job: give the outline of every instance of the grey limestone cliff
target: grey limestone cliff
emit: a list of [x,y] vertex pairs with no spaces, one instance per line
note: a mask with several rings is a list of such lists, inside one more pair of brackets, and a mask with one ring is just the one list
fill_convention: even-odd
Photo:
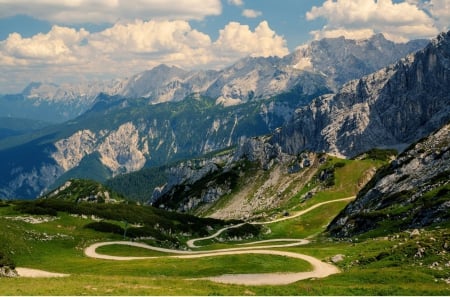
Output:
[[304,150],[323,151],[346,157],[351,157],[375,147],[404,149],[407,145],[425,136],[445,123],[450,119],[450,32],[441,34],[424,49],[403,59],[396,63],[374,73],[348,83],[335,95],[324,95],[314,100],[310,105],[296,110],[293,120],[275,134],[271,140],[272,144],[280,145],[285,153],[295,154]]

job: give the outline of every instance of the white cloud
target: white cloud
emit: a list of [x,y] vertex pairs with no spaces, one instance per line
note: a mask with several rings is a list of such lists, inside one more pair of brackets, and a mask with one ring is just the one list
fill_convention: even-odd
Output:
[[164,63],[189,69],[196,68],[216,68],[223,67],[245,56],[283,56],[288,54],[286,40],[271,29],[266,21],[262,22],[253,30],[248,26],[232,22],[219,31],[219,37],[214,41],[206,34],[192,28],[187,21],[178,21],[156,20],[148,21],[136,20],[131,22],[121,22],[100,32],[91,33],[83,29],[78,30],[66,27],[54,26],[47,34],[40,33],[27,39],[16,33],[11,34],[6,40],[0,41],[0,93],[10,92],[7,88],[18,91],[31,81],[44,81],[58,83],[83,79],[101,79],[128,76]]
[[182,50],[186,47],[194,48],[197,47],[206,47],[210,45],[211,41],[209,36],[191,28],[188,22],[184,21],[150,21],[146,22],[137,20],[131,23],[117,24],[97,34],[93,34],[89,39],[89,43],[95,47],[97,51],[114,52],[141,53],[175,52]]
[[[361,36],[364,32],[369,33],[386,33],[386,36],[395,41],[403,41],[415,38],[427,38],[435,36],[438,32],[433,19],[412,0],[406,2],[394,3],[390,0],[327,0],[319,7],[314,6],[306,15],[307,20],[314,20],[320,18],[326,19],[327,25],[321,30],[311,32],[315,38],[344,36],[348,37],[357,36]],[[441,0],[431,0],[434,1],[443,1]]]
[[435,20],[438,30],[443,31],[448,31],[450,28],[450,0],[431,0],[423,3],[419,3],[420,6],[431,14]]
[[10,62],[14,63],[22,64],[28,60],[26,64],[39,63],[46,63],[50,64],[72,62],[76,60],[75,54],[76,54],[75,50],[81,46],[81,42],[90,34],[86,30],[82,29],[78,31],[74,29],[57,26],[53,26],[50,32],[46,34],[38,34],[30,38],[23,38],[19,33],[13,33],[4,41],[0,43],[0,49],[3,55],[10,57]]
[[244,9],[242,13],[242,16],[249,18],[256,18],[262,15],[262,12],[251,9]]
[[229,23],[223,30],[220,30],[220,35],[218,39],[214,44],[217,49],[225,54],[237,55],[242,56],[248,55],[253,56],[261,56],[265,57],[272,56],[283,56],[289,53],[288,49],[286,45],[286,40],[282,37],[277,35],[268,25],[267,21],[263,21],[256,27],[253,33],[248,26],[233,22]]
[[12,16],[19,14],[24,14],[53,22],[68,24],[81,23],[113,23],[120,19],[127,19],[125,20],[158,18],[169,19],[181,19],[185,20],[196,19],[202,19],[206,16],[215,15],[220,15],[222,11],[221,0],[191,0],[187,1],[171,0],[134,0],[130,1],[120,0],[47,0],[43,1],[15,0],[2,0],[0,3],[0,17]]

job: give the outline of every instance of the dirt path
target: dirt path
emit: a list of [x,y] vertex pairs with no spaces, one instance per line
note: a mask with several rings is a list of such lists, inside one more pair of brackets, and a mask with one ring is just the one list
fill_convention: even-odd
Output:
[[[209,251],[189,251],[175,250],[151,246],[146,244],[134,242],[122,241],[96,243],[86,248],[84,252],[86,256],[99,259],[123,261],[145,259],[152,259],[160,257],[123,257],[100,254],[95,251],[99,247],[109,245],[128,245],[176,255],[168,255],[165,257],[180,258],[189,258],[212,257],[222,255],[251,254],[260,254],[275,255],[299,259],[306,261],[312,266],[313,270],[308,272],[286,273],[237,274],[200,278],[222,283],[248,285],[283,285],[310,278],[322,278],[340,272],[338,268],[330,264],[323,262],[316,258],[307,255],[290,252],[271,250],[267,250],[270,248],[276,248],[297,246],[309,243],[307,239],[292,239],[276,239],[252,242],[242,245],[249,245],[279,242],[285,242],[282,244],[273,244],[269,245],[241,247]],[[266,222],[251,222],[251,224],[269,224],[295,218],[321,206],[334,202],[349,201],[356,197],[350,197],[319,203],[293,215]],[[186,245],[191,248],[196,248],[195,242],[214,238],[230,228],[236,228],[244,224],[244,223],[223,228],[211,235],[206,237],[189,240]]]
[[270,221],[262,222],[252,222],[251,224],[259,225],[263,225],[268,224],[279,222],[295,218],[300,216],[321,206],[332,203],[345,201],[349,201],[353,200],[357,196],[351,196],[349,197],[327,201],[319,203],[316,204],[304,210],[298,212],[293,215],[284,217]]
[[[171,253],[178,255],[166,256],[167,257],[185,259],[208,257],[213,257],[226,255],[249,254],[258,254],[275,255],[299,259],[306,261],[312,266],[312,271],[295,273],[273,273],[251,274],[238,274],[199,278],[227,284],[258,285],[282,285],[292,283],[300,280],[312,278],[322,278],[340,272],[338,268],[313,257],[307,255],[290,252],[271,250],[266,250],[269,248],[295,246],[307,244],[307,240],[282,239],[278,241],[293,241],[292,243],[254,247],[246,247],[226,249],[205,252],[201,251],[186,251],[174,250],[156,247],[140,243],[124,241],[108,242],[103,242],[94,244],[85,249],[85,255],[89,257],[108,260],[126,261],[133,260],[154,259],[162,256],[148,257],[125,257],[100,254],[95,251],[99,247],[109,245],[126,245],[144,248],[161,252]],[[268,241],[262,241],[257,243],[270,242]],[[271,243],[278,240],[270,240]]]
[[58,277],[65,277],[70,275],[68,274],[56,273],[35,269],[19,267],[15,267],[19,277],[41,278]]
[[[262,222],[249,222],[249,224],[260,225],[270,224],[283,221],[292,219],[300,216],[321,206],[332,203],[345,201],[349,201],[353,200],[356,196],[351,196],[349,197],[327,201],[316,204],[304,210],[298,212],[293,215],[284,217],[270,221]],[[198,248],[197,247],[194,242],[206,240],[214,238],[218,236],[223,232],[229,229],[240,227],[246,223],[242,223],[232,226],[223,228],[219,230],[215,233],[209,236],[201,238],[191,239],[186,243],[189,248]]]

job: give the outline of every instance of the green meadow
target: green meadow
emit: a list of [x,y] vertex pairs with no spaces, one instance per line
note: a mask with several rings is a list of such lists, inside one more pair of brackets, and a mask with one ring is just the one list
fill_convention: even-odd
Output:
[[[223,284],[197,278],[227,274],[236,274],[311,271],[309,262],[280,256],[256,254],[227,255],[190,259],[174,258],[168,253],[121,245],[104,246],[97,249],[98,253],[116,256],[152,257],[148,259],[124,261],[93,259],[84,255],[84,248],[96,242],[123,240],[123,235],[116,232],[103,232],[85,227],[98,220],[93,216],[81,216],[59,209],[56,215],[27,215],[17,207],[20,202],[3,202],[0,208],[0,250],[19,267],[32,268],[71,275],[59,278],[0,278],[0,295],[324,295],[450,295],[450,253],[445,252],[450,244],[450,231],[446,226],[420,230],[417,235],[412,236],[410,230],[381,236],[363,236],[341,240],[329,237],[325,227],[347,205],[348,200],[323,205],[299,217],[263,226],[256,237],[242,241],[222,239],[198,242],[202,250],[208,250],[241,247],[241,243],[278,238],[308,238],[311,242],[307,245],[270,249],[298,253],[312,256],[331,264],[335,255],[342,255],[335,264],[342,272],[323,278],[302,280],[288,285],[272,285],[250,286]],[[373,160],[344,160],[331,159],[323,167],[342,163],[334,168],[334,181],[305,202],[299,204],[297,196],[286,202],[289,207],[295,206],[292,212],[308,208],[318,203],[356,195],[362,173],[373,167],[379,167],[381,162]],[[210,228],[195,234],[182,225],[185,219],[192,224],[201,224],[189,217],[185,218],[172,215],[164,218],[171,234],[160,228],[151,239],[134,240],[167,247],[168,243],[159,239],[159,235],[177,242],[176,248],[187,250],[186,241],[191,238],[204,236],[213,233],[228,223],[209,221]],[[128,227],[122,218],[114,220],[112,215],[105,226],[115,225],[123,229]],[[31,217],[37,220],[49,220],[39,223],[26,222],[24,217]],[[424,248],[424,252],[417,256],[418,248]],[[146,217],[146,210],[139,214]],[[165,215],[159,212],[153,215]]]

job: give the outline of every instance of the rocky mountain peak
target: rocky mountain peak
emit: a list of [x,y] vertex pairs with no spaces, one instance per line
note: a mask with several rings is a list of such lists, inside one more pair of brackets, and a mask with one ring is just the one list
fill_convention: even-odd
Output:
[[347,39],[343,37],[333,38],[325,38],[300,47],[293,53],[285,57],[284,60],[295,68],[304,70],[313,71],[325,74],[328,79],[328,84],[336,90],[345,83],[349,81],[371,73],[388,65],[395,62],[410,53],[425,47],[428,41],[424,40],[418,40],[402,44],[397,44],[386,39],[383,34],[376,34],[368,39],[360,40]]
[[425,136],[442,125],[450,119],[450,65],[449,61],[450,49],[448,45],[449,33],[440,35],[441,42],[432,42],[424,49],[412,55],[374,73],[352,81],[343,86],[337,94],[322,96],[314,100],[309,106],[300,108],[296,112],[293,120],[273,136],[272,143],[280,144],[284,151],[295,154],[303,150],[324,151],[343,156],[349,157],[354,156],[375,147],[403,149],[409,144]]

